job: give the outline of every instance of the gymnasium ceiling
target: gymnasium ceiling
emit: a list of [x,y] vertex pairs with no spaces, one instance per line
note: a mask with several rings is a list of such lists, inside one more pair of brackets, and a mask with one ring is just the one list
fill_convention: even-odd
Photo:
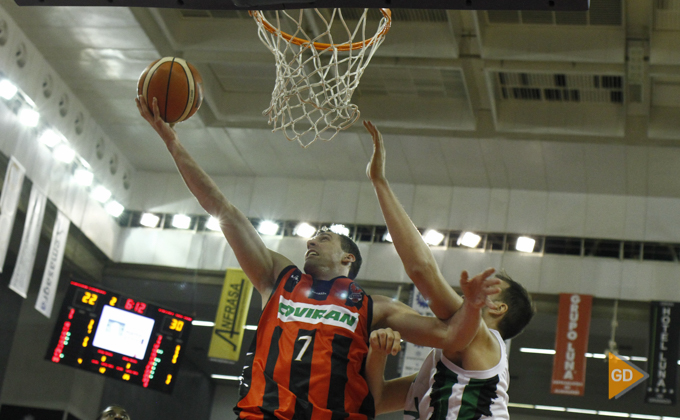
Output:
[[[680,197],[680,53],[680,1],[592,0],[590,12],[395,10],[393,27],[365,73],[354,96],[364,118],[373,120],[385,134],[389,156],[388,175],[392,181],[406,183],[649,196]],[[133,101],[138,76],[151,61],[170,54],[183,57],[197,66],[205,79],[206,100],[197,117],[177,127],[193,155],[211,175],[301,178],[335,180],[362,180],[371,145],[360,123],[328,143],[317,142],[305,150],[287,141],[281,132],[271,133],[261,111],[268,107],[275,76],[274,57],[258,39],[256,25],[245,12],[235,11],[86,7],[20,7],[10,0],[0,2],[137,171],[174,172],[174,165],[155,134],[139,116]]]

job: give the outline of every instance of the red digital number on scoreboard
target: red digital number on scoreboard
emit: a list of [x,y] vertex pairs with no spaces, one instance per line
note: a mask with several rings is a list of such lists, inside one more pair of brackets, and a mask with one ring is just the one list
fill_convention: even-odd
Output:
[[135,302],[135,301],[131,299],[127,299],[125,303],[124,308],[127,310],[131,310],[140,314],[144,313],[146,309],[146,303],[140,302]]

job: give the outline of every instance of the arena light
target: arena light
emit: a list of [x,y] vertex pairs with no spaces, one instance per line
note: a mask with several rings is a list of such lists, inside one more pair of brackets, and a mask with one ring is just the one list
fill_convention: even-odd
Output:
[[153,228],[157,227],[160,220],[159,216],[152,213],[143,213],[140,219],[140,223],[141,225],[146,227]]
[[521,347],[519,351],[523,353],[542,354],[553,355],[557,352],[553,349],[546,349],[532,348]]
[[276,223],[272,221],[266,220],[262,220],[258,225],[258,229],[257,227],[258,232],[264,235],[276,235],[279,229],[279,225]]
[[564,407],[555,406],[541,405],[535,405],[534,408],[539,410],[543,410],[552,411],[562,412],[566,411],[566,408]]
[[342,224],[332,224],[329,228],[329,230],[339,235],[349,236],[350,232],[349,228]]
[[215,325],[214,322],[210,321],[193,320],[192,322],[192,326],[199,326],[208,327],[212,327]]
[[382,241],[387,242],[393,242],[393,240],[389,231],[387,231],[383,234]]
[[172,226],[178,229],[187,229],[190,227],[191,221],[191,217],[182,214],[178,214],[173,216],[172,222]]
[[236,381],[240,381],[242,378],[241,376],[225,375],[216,374],[213,374],[212,373],[211,378],[215,379],[228,380]]
[[630,417],[630,413],[618,412],[614,412],[608,411],[598,410],[598,415],[614,417],[622,417],[626,418]]
[[89,186],[93,183],[94,175],[91,171],[83,168],[77,168],[74,173],[74,179],[77,184],[84,186]]
[[96,200],[102,203],[106,202],[111,196],[112,194],[110,190],[109,190],[105,187],[101,185],[98,185],[92,192],[92,197]]
[[458,245],[462,245],[466,247],[475,248],[478,246],[481,240],[481,236],[476,234],[472,232],[466,231],[461,234],[458,239],[457,242]]
[[39,124],[40,114],[36,111],[29,108],[22,108],[18,114],[19,121],[24,125],[28,127],[35,127]]
[[0,97],[5,98],[3,99],[9,100],[13,98],[17,93],[18,89],[15,85],[5,78],[4,80],[0,81]]
[[300,223],[294,228],[293,233],[294,235],[299,236],[305,238],[309,238],[313,237],[316,232],[317,229],[313,226],[307,223],[303,222],[301,223]]
[[597,410],[574,408],[566,407],[566,412],[574,413],[583,414],[597,415]]
[[535,246],[535,242],[537,242],[532,238],[530,238],[525,236],[521,236],[517,239],[516,246],[517,247],[515,247],[517,251],[529,253],[533,252]]
[[425,242],[430,245],[435,246],[439,245],[442,241],[444,239],[445,235],[435,230],[431,229],[430,229],[426,231],[425,232],[422,236]]
[[51,148],[55,146],[62,141],[61,136],[51,129],[45,129],[39,138],[39,141],[48,147]]
[[117,217],[121,215],[125,209],[123,205],[118,202],[114,200],[113,200],[109,202],[104,206],[104,207],[107,212],[113,217]]
[[210,216],[206,223],[205,227],[210,230],[215,231],[220,231],[221,229],[219,221],[215,217],[211,216]]
[[53,154],[55,159],[61,162],[66,163],[72,163],[75,158],[76,154],[74,150],[65,144],[60,144],[54,149]]

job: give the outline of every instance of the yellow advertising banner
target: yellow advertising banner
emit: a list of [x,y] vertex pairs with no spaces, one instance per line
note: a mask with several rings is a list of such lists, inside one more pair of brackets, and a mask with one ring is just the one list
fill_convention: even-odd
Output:
[[246,320],[250,304],[253,286],[241,269],[227,269],[212,334],[208,356],[211,359],[231,361],[238,361],[240,354]]

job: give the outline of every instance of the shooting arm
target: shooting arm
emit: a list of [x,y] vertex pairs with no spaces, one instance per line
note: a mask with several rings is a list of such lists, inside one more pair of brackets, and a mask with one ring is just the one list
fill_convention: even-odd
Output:
[[289,260],[281,255],[268,249],[250,222],[241,211],[230,203],[214,182],[192,157],[180,142],[176,132],[172,127],[160,119],[157,102],[155,97],[152,104],[154,111],[153,116],[149,111],[143,99],[137,98],[137,105],[141,115],[148,121],[164,141],[183,179],[191,192],[206,211],[218,220],[225,237],[233,250],[240,265],[255,287],[262,294],[264,302],[268,298],[275,281],[282,269],[291,264]]

